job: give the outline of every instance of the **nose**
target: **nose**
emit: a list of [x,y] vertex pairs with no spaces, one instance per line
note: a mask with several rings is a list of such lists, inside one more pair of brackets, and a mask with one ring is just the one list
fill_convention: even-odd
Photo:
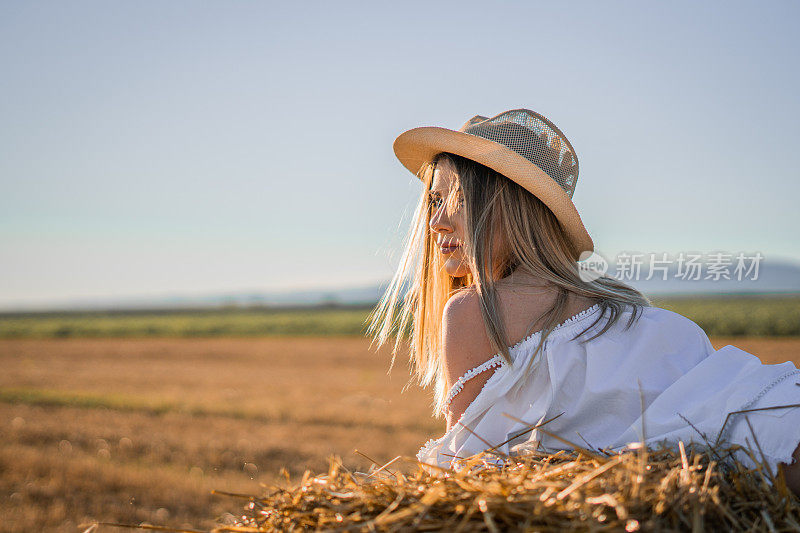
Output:
[[453,229],[445,208],[443,201],[440,206],[436,210],[431,217],[430,223],[429,223],[431,231],[437,233],[449,233],[453,232]]

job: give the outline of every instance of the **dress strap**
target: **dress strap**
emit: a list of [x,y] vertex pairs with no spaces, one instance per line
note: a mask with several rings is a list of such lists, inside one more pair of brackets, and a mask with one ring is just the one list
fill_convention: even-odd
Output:
[[466,382],[483,372],[493,368],[501,366],[504,362],[500,354],[496,354],[495,356],[481,364],[469,370],[456,381],[448,393],[444,404],[444,408],[447,409],[453,399],[463,388]]

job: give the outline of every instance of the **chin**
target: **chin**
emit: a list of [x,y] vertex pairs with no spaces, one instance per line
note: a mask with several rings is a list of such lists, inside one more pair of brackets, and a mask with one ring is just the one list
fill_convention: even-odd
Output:
[[468,275],[469,271],[468,267],[462,262],[455,258],[449,260],[445,263],[444,268],[445,272],[451,277],[456,278],[460,278]]

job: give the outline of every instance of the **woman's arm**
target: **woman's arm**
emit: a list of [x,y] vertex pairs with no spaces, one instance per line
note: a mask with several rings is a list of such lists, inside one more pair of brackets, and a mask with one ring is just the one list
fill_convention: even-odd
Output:
[[478,395],[485,384],[494,372],[494,368],[481,373],[467,382],[459,393],[452,400],[446,412],[447,428],[448,432],[456,423],[466,409]]
[[[487,336],[480,311],[478,296],[474,291],[461,291],[448,300],[443,313],[442,333],[443,337],[443,360],[448,390],[467,372],[491,359],[494,353]],[[463,387],[452,400],[446,412],[447,430],[449,431],[466,409],[478,395],[486,382],[494,372],[495,367],[482,372],[465,382]]]

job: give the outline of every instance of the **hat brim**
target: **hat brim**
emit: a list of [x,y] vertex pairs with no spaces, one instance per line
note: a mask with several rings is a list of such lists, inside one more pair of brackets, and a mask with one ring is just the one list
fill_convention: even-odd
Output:
[[449,152],[473,160],[498,172],[519,184],[538,198],[552,211],[561,224],[579,254],[594,251],[593,242],[585,227],[573,202],[560,185],[536,165],[503,145],[481,137],[441,127],[429,126],[414,128],[399,135],[393,143],[394,154],[408,170],[421,179],[420,171],[424,165],[440,152]]

